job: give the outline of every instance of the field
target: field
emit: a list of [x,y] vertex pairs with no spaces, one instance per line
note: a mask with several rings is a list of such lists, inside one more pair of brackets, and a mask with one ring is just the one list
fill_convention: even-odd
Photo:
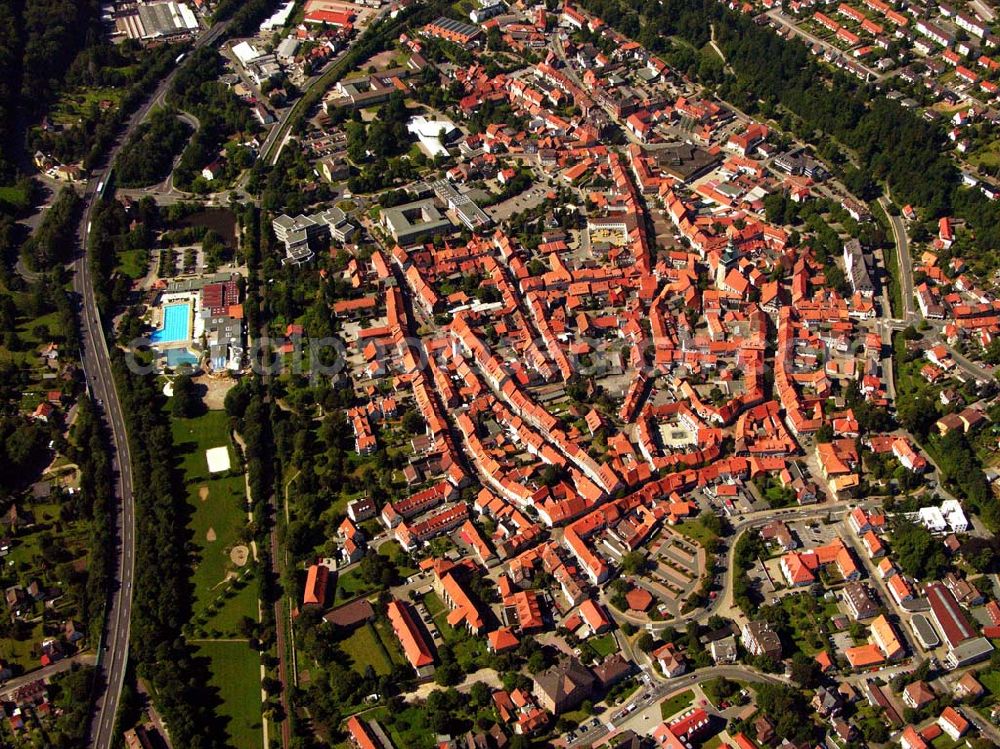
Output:
[[408,577],[416,573],[418,569],[412,565],[410,558],[397,541],[390,541],[381,545],[378,553],[392,560],[397,566],[399,575],[402,579]]
[[375,588],[369,584],[362,578],[358,566],[342,574],[338,573],[335,600],[337,604],[355,599],[361,596],[374,592]]
[[665,720],[690,706],[694,700],[694,692],[689,689],[670,698],[661,703],[661,717]]
[[392,663],[386,648],[374,626],[369,622],[356,628],[352,634],[341,643],[343,650],[350,656],[352,669],[362,675],[370,665],[379,674],[388,674],[391,670]]
[[63,96],[53,109],[52,120],[57,123],[65,125],[71,125],[76,124],[85,111],[91,107],[100,106],[102,101],[110,102],[116,109],[124,94],[124,89],[108,88],[81,88],[63,95]]
[[691,539],[704,546],[709,542],[715,540],[718,536],[698,520],[689,520],[679,524],[673,529],[678,531],[683,535]]
[[130,279],[135,280],[144,277],[147,271],[149,263],[149,251],[142,248],[138,249],[123,251],[118,254],[119,262],[118,270]]
[[591,638],[586,641],[592,650],[602,659],[619,649],[617,643],[612,633],[608,633],[602,636]]
[[257,749],[263,745],[262,728],[259,656],[244,642],[203,642],[198,644],[196,656],[210,659],[209,670],[211,674],[208,687],[216,692],[221,703],[217,710],[222,720],[226,723],[225,730],[228,735],[228,745],[236,749]]
[[[194,592],[193,612],[196,624],[215,635],[236,635],[234,627],[244,615],[257,618],[256,585],[244,579],[250,572],[248,567],[238,568],[230,558],[230,550],[241,541],[247,522],[245,507],[245,482],[229,439],[227,415],[222,411],[209,411],[201,416],[191,419],[172,419],[174,442],[179,456],[191,513],[188,524],[195,553],[192,577]],[[227,474],[209,475],[205,454],[207,448],[228,445],[233,469]]]

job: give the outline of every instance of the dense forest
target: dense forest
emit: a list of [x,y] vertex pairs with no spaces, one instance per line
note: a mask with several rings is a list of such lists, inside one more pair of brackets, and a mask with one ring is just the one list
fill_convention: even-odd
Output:
[[106,42],[86,49],[78,55],[66,73],[64,88],[112,88],[122,89],[117,105],[108,110],[103,110],[99,102],[91,98],[80,108],[78,123],[74,126],[44,130],[36,127],[29,132],[28,145],[31,150],[43,150],[66,164],[81,160],[85,169],[91,169],[102,162],[115,136],[130,115],[138,108],[157,81],[166,75],[172,67],[177,53],[177,45],[167,45],[146,50],[134,41],[116,45]]
[[97,641],[103,620],[104,607],[108,593],[108,582],[110,574],[111,551],[113,547],[112,520],[110,504],[114,497],[113,474],[108,445],[108,437],[91,400],[85,396],[79,400],[77,418],[73,428],[73,444],[70,457],[79,465],[81,474],[79,491],[71,497],[66,510],[73,517],[84,517],[90,520],[91,536],[88,545],[90,553],[84,581],[77,581],[77,586],[82,592],[81,608],[90,627],[93,641]]
[[26,477],[37,476],[51,457],[51,453],[46,446],[53,436],[53,430],[42,422],[26,420],[18,416],[0,417],[0,461],[5,468],[0,473],[0,497],[17,490],[23,489]]
[[11,181],[15,175],[16,163],[15,151],[20,141],[17,126],[22,117],[35,117],[50,100],[62,77],[80,50],[96,41],[102,33],[100,18],[100,3],[96,0],[33,0],[29,2],[2,0],[0,4],[0,68],[4,73],[0,78],[0,181]]
[[623,33],[635,37],[655,52],[670,49],[669,36],[676,36],[699,48],[708,43],[713,26],[716,40],[737,75],[724,78],[717,88],[718,95],[749,113],[782,119],[799,138],[811,143],[826,144],[831,138],[850,149],[859,166],[847,166],[843,176],[850,186],[868,187],[861,196],[869,200],[877,195],[878,183],[886,187],[896,203],[917,205],[928,218],[949,214],[966,219],[975,232],[974,251],[983,255],[1000,244],[1000,203],[990,201],[977,190],[963,188],[954,162],[945,154],[943,133],[929,123],[855,79],[821,68],[800,41],[782,39],[766,26],[757,25],[750,16],[734,12],[714,0],[675,0],[665,3],[649,0],[637,7],[614,0],[583,0],[583,6]]
[[[203,167],[216,160],[229,140],[238,134],[250,136],[261,128],[252,112],[234,93],[217,79],[223,71],[223,58],[213,48],[202,48],[194,53],[176,77],[168,98],[172,105],[197,117],[200,125],[188,146],[183,153],[174,175],[175,184],[182,189],[192,190],[206,189],[200,174]],[[248,148],[232,143],[225,151],[226,173],[223,180],[252,165],[253,156]]]
[[69,187],[64,187],[39,226],[22,247],[22,256],[30,269],[38,271],[51,270],[55,265],[65,263],[71,259],[75,248],[75,231],[82,202],[76,191]]
[[178,112],[171,108],[159,108],[152,113],[148,120],[140,125],[126,144],[118,158],[116,165],[116,182],[121,187],[144,187],[156,184],[166,179],[171,170],[174,159],[184,146],[191,131],[190,127],[178,118]]
[[209,749],[225,745],[224,732],[210,729],[216,722],[213,697],[205,688],[208,678],[202,663],[194,657],[191,648],[182,636],[182,627],[190,618],[191,591],[187,573],[190,565],[187,553],[185,503],[181,501],[173,464],[174,446],[167,415],[154,376],[130,373],[121,354],[115,349],[113,367],[127,427],[132,460],[136,526],[134,605],[132,609],[132,653],[138,664],[139,674],[149,680],[157,695],[157,707],[170,727],[171,738],[175,745],[197,749]]

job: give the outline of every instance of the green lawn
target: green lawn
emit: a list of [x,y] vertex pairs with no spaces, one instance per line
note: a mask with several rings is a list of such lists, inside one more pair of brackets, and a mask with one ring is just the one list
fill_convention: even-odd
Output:
[[0,204],[8,204],[17,208],[23,208],[27,206],[29,202],[29,196],[26,190],[15,185],[0,186]]
[[352,634],[341,643],[342,648],[352,661],[351,668],[362,676],[369,665],[379,674],[387,674],[391,672],[392,664],[386,649],[381,640],[374,626],[369,622],[356,628]]
[[446,607],[444,603],[441,599],[435,592],[431,591],[426,594],[423,599],[423,602],[430,616],[436,619],[440,613],[446,611]]
[[595,637],[591,638],[586,641],[591,648],[602,659],[614,652],[618,651],[618,646],[613,634],[609,632],[599,637]]
[[398,542],[393,540],[382,544],[379,550],[379,554],[392,560],[397,566],[400,577],[405,578],[414,574],[419,570],[412,563],[411,559]]
[[584,710],[579,709],[577,710],[571,711],[564,713],[559,716],[560,718],[570,722],[577,726],[590,718],[590,713],[585,712]]
[[697,542],[703,546],[719,536],[707,528],[698,520],[689,520],[675,526],[674,529],[678,531],[683,535]]
[[438,595],[434,591],[424,595],[424,603],[444,641],[450,645],[454,650],[456,660],[462,668],[468,672],[473,671],[478,663],[481,667],[481,662],[486,653],[486,648],[484,640],[473,636],[465,629],[457,629],[447,622],[449,611]]
[[365,581],[361,576],[359,568],[356,567],[342,574],[338,573],[335,603],[340,603],[352,600],[361,596],[374,592],[375,588]]
[[[228,436],[228,418],[223,411],[209,411],[201,416],[191,419],[172,419],[173,435],[191,510],[188,526],[195,551],[192,576],[194,591],[193,609],[195,618],[213,619],[212,626],[225,634],[236,634],[230,627],[244,615],[257,618],[256,584],[246,586],[254,591],[253,595],[240,592],[232,597],[226,597],[226,591],[238,574],[246,574],[249,570],[236,568],[230,558],[230,551],[240,540],[247,525],[245,483]],[[232,469],[228,474],[209,474],[205,453],[208,448],[229,446]]]
[[384,620],[377,620],[374,625],[381,641],[392,663],[398,665],[406,665],[407,661],[402,651],[399,643],[389,624]]
[[124,89],[112,88],[81,88],[65,93],[53,108],[51,118],[59,124],[73,124],[90,107],[98,104],[103,100],[110,100],[116,108],[124,94]]
[[427,723],[427,712],[418,706],[411,705],[400,711],[391,714],[386,708],[380,708],[365,715],[366,719],[377,719],[388,732],[394,745],[403,749],[432,749],[435,745],[435,733]]
[[1000,696],[1000,670],[984,670],[977,675],[978,679],[989,692],[994,697]]
[[427,609],[434,621],[443,639],[447,642],[453,642],[457,637],[458,632],[448,623],[447,619],[449,611],[444,603],[436,593],[432,591],[425,595],[424,602]]
[[960,741],[952,740],[947,734],[943,733],[931,742],[931,745],[936,749],[955,749],[955,747],[966,745],[964,739]]
[[1000,165],[1000,140],[994,140],[981,147],[976,149],[965,158],[974,166],[984,165],[989,169],[995,168]]
[[216,692],[221,704],[218,708],[218,714],[226,722],[225,729],[228,736],[228,745],[234,749],[259,749],[263,742],[262,731],[260,673],[260,657],[243,642],[210,642],[197,645],[197,656],[208,658],[210,662],[209,669],[211,674],[208,687]]
[[693,691],[689,689],[674,696],[666,700],[661,703],[661,717],[665,720],[689,707],[693,703],[695,695]]
[[243,616],[247,616],[257,621],[258,616],[258,582],[252,575],[247,575],[232,585],[226,586],[224,592],[214,599],[217,605],[211,606],[206,612],[207,616],[203,629],[211,636],[235,635],[239,633],[239,626]]
[[142,248],[120,252],[118,255],[119,261],[118,269],[127,277],[134,280],[144,277],[147,271],[149,262],[149,252]]
[[715,734],[715,735],[706,740],[702,745],[701,749],[717,749],[723,745],[722,741],[721,734]]

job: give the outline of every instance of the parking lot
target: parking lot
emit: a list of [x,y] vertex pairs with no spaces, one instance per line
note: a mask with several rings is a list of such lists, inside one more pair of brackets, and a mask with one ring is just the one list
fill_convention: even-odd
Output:
[[544,201],[546,195],[550,189],[547,185],[536,184],[520,194],[486,209],[486,213],[496,222],[504,221],[512,216],[536,207]]

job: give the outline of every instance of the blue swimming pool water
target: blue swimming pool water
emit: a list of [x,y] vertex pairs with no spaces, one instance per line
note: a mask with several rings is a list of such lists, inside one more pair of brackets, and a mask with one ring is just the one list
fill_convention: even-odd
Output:
[[186,349],[169,349],[164,352],[168,367],[175,368],[184,365],[194,366],[198,364],[199,358]]
[[187,340],[189,336],[190,304],[172,304],[165,307],[163,313],[163,327],[152,334],[151,339],[154,343],[167,343]]

